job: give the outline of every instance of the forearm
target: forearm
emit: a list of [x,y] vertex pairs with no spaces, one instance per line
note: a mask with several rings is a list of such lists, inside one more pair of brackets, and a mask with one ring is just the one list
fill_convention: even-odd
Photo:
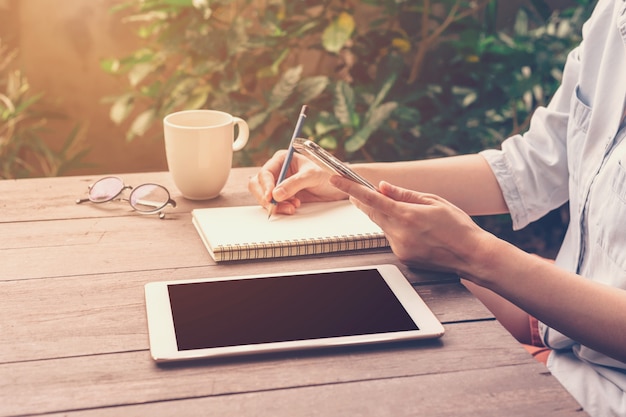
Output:
[[626,363],[626,321],[619,312],[626,311],[626,291],[604,285],[566,271],[536,256],[528,254],[497,238],[490,236],[479,247],[483,248],[472,262],[472,269],[462,276],[471,276],[471,280],[480,285],[492,290],[515,304],[544,323],[584,345]]
[[[473,220],[457,206],[437,195],[412,191],[382,181],[378,193],[358,185],[354,182],[334,175],[330,180],[333,185],[351,197],[351,201],[383,229],[395,255],[405,264],[428,268],[444,268],[498,294],[551,327],[592,349],[626,362],[626,320],[620,312],[626,311],[626,291],[594,282],[567,271],[535,255],[529,254],[477,226]],[[475,197],[484,197],[483,191],[473,192],[469,181],[467,190]],[[400,176],[390,176],[400,182],[404,171],[399,169]],[[385,173],[387,168],[376,173]]]
[[491,169],[482,156],[475,154],[427,160],[385,163],[352,164],[354,169],[372,182],[376,184],[383,180],[407,189],[439,195],[471,215],[477,215],[498,214],[508,212],[501,190]]

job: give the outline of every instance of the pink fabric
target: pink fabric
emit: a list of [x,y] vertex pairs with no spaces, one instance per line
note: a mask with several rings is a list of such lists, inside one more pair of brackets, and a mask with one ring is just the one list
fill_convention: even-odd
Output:
[[543,343],[540,336],[538,326],[538,320],[530,315],[529,317],[529,323],[531,335],[531,344],[522,344],[525,349],[538,361],[546,365],[547,363],[548,357],[551,351],[550,348],[546,347]]

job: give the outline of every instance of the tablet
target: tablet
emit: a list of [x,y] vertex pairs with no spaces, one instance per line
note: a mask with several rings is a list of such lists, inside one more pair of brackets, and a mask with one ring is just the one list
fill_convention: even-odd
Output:
[[441,324],[395,265],[376,265],[359,268],[344,268],[286,273],[212,278],[176,281],[152,282],[145,285],[145,293],[151,356],[156,362],[161,362],[280,351],[387,342],[440,337],[445,332]]

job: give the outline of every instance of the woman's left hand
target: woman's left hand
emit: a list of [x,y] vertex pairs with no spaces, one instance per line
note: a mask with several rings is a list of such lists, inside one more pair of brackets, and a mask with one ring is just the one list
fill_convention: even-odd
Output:
[[435,195],[417,192],[398,187],[385,182],[380,183],[378,193],[339,176],[332,176],[331,183],[337,188],[350,195],[350,200],[383,229],[394,253],[400,261],[408,265],[453,271],[464,276],[477,274],[480,267],[479,255],[495,237],[482,229],[463,211],[446,200]]

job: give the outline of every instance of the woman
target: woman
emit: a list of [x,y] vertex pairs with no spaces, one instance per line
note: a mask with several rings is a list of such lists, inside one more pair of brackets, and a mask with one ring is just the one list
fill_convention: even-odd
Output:
[[[384,230],[394,252],[403,263],[453,271],[465,278],[468,286],[520,341],[528,342],[534,330],[551,350],[547,363],[548,368],[592,416],[626,415],[626,193],[626,127],[624,121],[626,94],[626,0],[600,0],[583,30],[583,42],[568,56],[561,85],[548,106],[535,111],[528,133],[507,138],[500,150],[488,150],[478,154],[432,160],[389,163],[355,164],[352,168],[374,183],[379,184],[379,193],[337,176],[330,176],[299,155],[294,155],[288,176],[278,187],[274,184],[286,153],[278,152],[250,182],[249,189],[263,206],[268,207],[273,197],[277,202],[276,212],[294,214],[301,203],[348,198]],[[479,228],[469,216],[503,213],[511,213],[514,228],[521,228],[567,202],[570,208],[570,224],[554,264],[523,251]],[[540,320],[535,330],[529,325],[529,317]]]

